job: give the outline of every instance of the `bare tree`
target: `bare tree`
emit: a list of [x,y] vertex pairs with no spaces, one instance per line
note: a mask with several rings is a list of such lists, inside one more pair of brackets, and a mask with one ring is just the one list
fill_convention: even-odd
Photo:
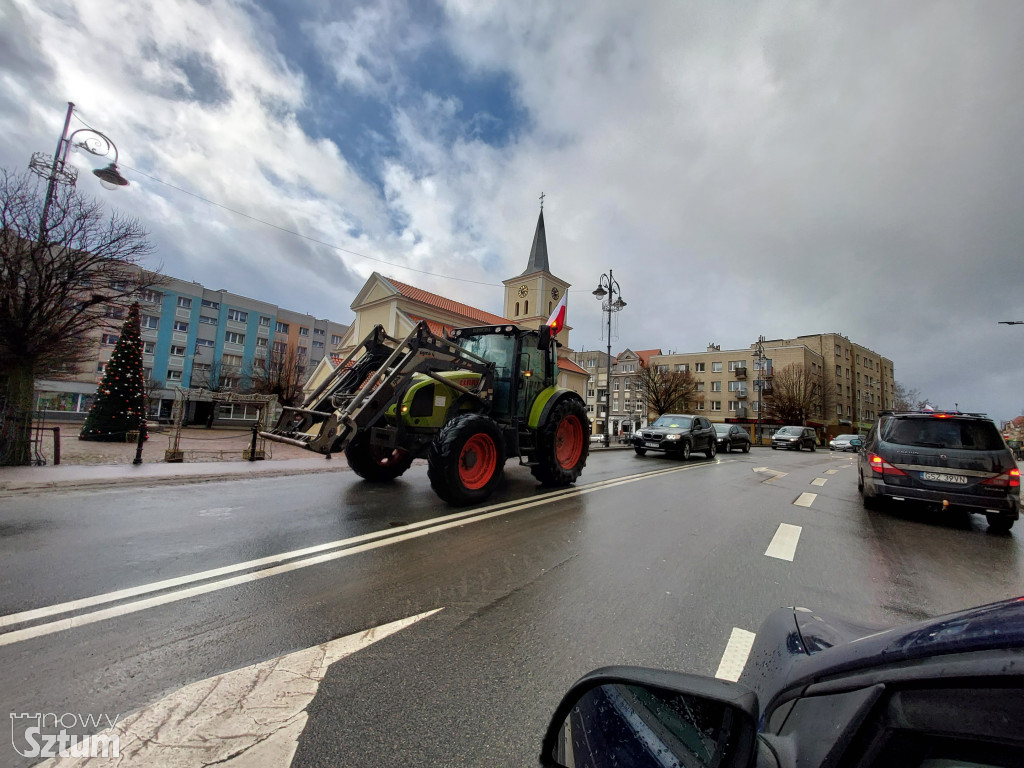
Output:
[[638,378],[638,386],[645,409],[648,414],[654,413],[658,415],[690,411],[697,400],[697,382],[689,371],[676,371],[658,370],[649,366],[641,367]]
[[120,325],[119,317],[135,294],[160,282],[160,276],[138,268],[140,260],[151,252],[148,237],[138,221],[115,212],[107,218],[101,205],[67,184],[56,186],[45,222],[42,218],[45,192],[38,180],[28,174],[16,175],[4,170],[0,171],[0,396],[5,392],[9,404],[3,411],[0,433],[8,435],[9,443],[0,460],[4,464],[21,464],[27,462],[34,381],[38,376],[66,376],[94,355],[96,329]]
[[297,354],[295,347],[283,349],[276,348],[266,357],[257,359],[245,373],[250,382],[251,391],[256,394],[276,395],[281,405],[292,406],[300,404],[303,399],[303,387],[306,377],[305,357]]
[[776,371],[771,380],[769,392],[763,395],[763,405],[766,415],[789,424],[804,425],[808,419],[815,418],[823,419],[831,406],[834,407],[834,396],[831,392],[830,377],[814,372],[806,366],[794,363]]
[[922,398],[920,391],[915,388],[910,388],[898,381],[894,383],[893,409],[896,411],[912,411],[921,409],[930,402],[925,398]]

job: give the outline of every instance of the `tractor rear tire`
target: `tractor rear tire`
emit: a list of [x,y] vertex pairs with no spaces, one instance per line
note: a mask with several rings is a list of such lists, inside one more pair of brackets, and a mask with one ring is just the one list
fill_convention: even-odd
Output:
[[414,457],[410,452],[400,449],[389,450],[370,445],[369,432],[364,431],[356,434],[346,447],[344,453],[350,467],[358,476],[370,482],[389,482],[401,476],[411,465]]
[[445,425],[430,446],[428,457],[428,475],[433,489],[442,499],[452,505],[460,506],[482,502],[490,496],[501,479],[505,461],[504,445],[500,429],[492,420],[479,414],[464,414],[455,417]]
[[530,468],[533,475],[542,485],[550,487],[564,487],[573,484],[583,471],[589,452],[589,422],[585,406],[576,399],[565,399],[554,407],[545,424],[538,426],[537,435],[536,464]]

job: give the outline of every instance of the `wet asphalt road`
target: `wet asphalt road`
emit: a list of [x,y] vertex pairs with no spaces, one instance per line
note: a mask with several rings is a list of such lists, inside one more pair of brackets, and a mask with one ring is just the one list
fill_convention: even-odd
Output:
[[[0,712],[131,712],[191,682],[429,610],[441,612],[332,665],[311,706],[294,765],[532,765],[548,715],[572,680],[604,664],[638,664],[714,674],[733,627],[755,631],[768,612],[784,604],[824,608],[857,622],[890,625],[1020,594],[1024,589],[1024,538],[1018,527],[1010,537],[988,534],[983,518],[922,512],[866,513],[859,503],[852,455],[761,451],[683,463],[621,451],[593,454],[577,493],[539,493],[526,469],[508,464],[506,487],[487,506],[506,513],[480,520],[470,514],[444,530],[431,527],[456,512],[437,501],[419,464],[389,487],[368,486],[347,472],[148,489],[54,493],[0,501],[0,614],[6,615],[370,534],[377,548],[66,630],[0,646]],[[764,555],[781,522],[801,528],[792,562]],[[817,494],[807,508],[792,503],[803,493]],[[0,746],[0,764],[18,756]],[[787,474],[778,477],[754,470],[764,466]]]

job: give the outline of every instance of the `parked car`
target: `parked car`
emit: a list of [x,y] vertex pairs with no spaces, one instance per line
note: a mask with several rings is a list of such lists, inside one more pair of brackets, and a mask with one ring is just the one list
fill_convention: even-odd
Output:
[[829,448],[833,450],[849,452],[856,452],[862,443],[859,436],[854,434],[841,434],[832,439],[829,443]]
[[680,672],[633,667],[607,667],[590,672],[573,685],[556,709],[541,745],[540,765],[548,767],[713,766],[720,768],[817,768],[828,767],[1001,768],[1024,765],[1024,598],[1017,598],[885,630],[856,626],[822,612],[782,607],[768,616],[759,629],[738,683]]
[[659,451],[686,460],[695,451],[703,451],[708,458],[713,458],[717,453],[717,443],[715,431],[709,419],[699,416],[675,414],[663,414],[651,425],[640,430],[633,439],[636,455],[643,456],[649,451]]
[[714,424],[717,439],[718,451],[731,452],[734,448],[746,453],[750,451],[751,441],[749,434],[744,428],[734,424]]
[[816,448],[817,437],[814,429],[809,427],[791,426],[785,426],[776,431],[771,440],[771,446],[773,450],[781,448],[786,449],[801,450],[806,447],[813,452]]
[[919,502],[964,509],[972,513],[985,515],[990,529],[999,532],[1009,531],[1019,516],[1020,500],[1020,472],[1012,454],[992,420],[981,414],[936,411],[883,414],[869,433],[858,463],[858,485],[865,508],[876,509],[886,501]]

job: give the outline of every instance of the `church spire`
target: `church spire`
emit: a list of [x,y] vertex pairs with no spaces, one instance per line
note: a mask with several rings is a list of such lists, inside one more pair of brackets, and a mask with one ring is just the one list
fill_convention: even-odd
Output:
[[541,208],[536,228],[535,235],[529,259],[527,266],[522,275],[526,275],[541,271],[546,272],[550,272],[543,212],[543,199],[544,195],[542,193],[541,198]]

